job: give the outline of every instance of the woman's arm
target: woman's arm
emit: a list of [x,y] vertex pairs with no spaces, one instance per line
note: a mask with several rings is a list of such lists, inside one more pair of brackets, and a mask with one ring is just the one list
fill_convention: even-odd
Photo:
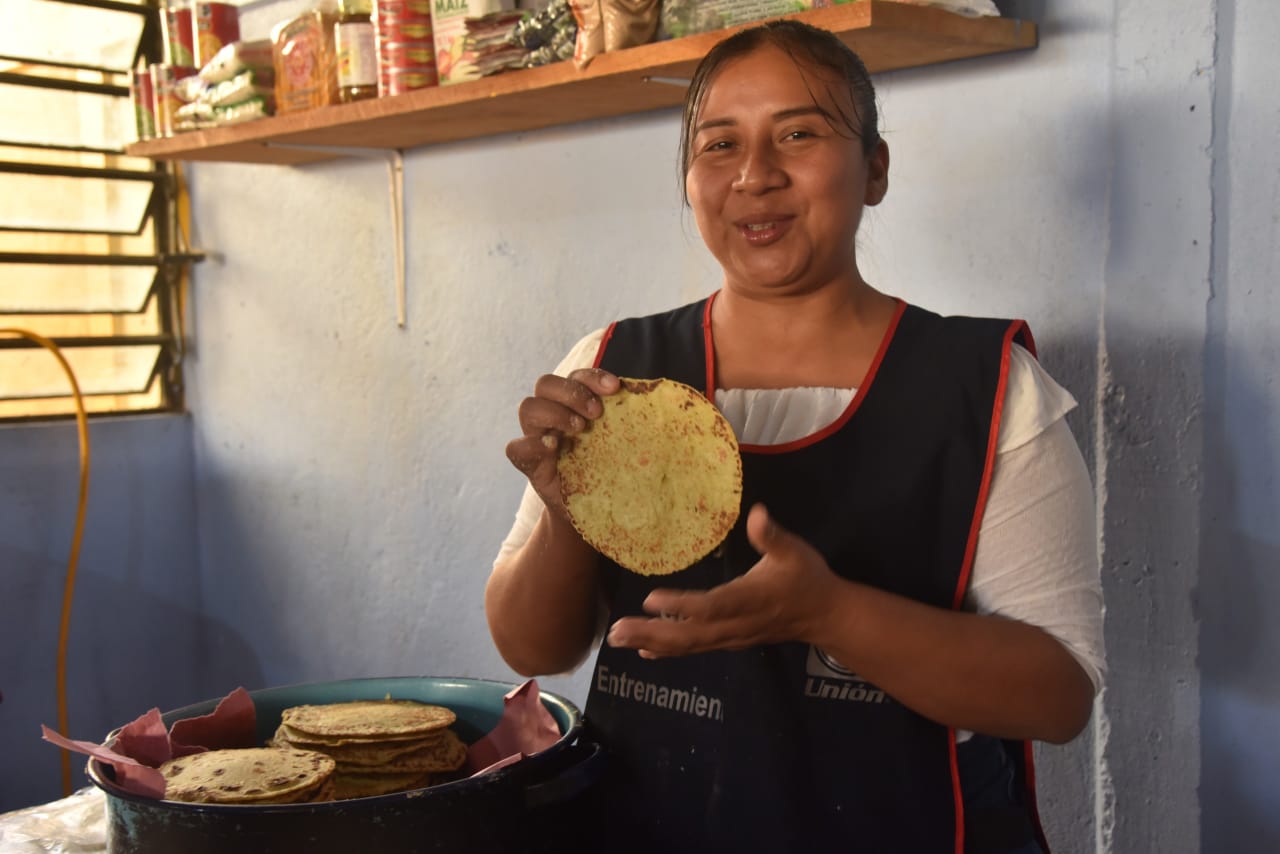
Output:
[[596,637],[599,594],[597,575],[597,553],[585,542],[565,519],[544,509],[529,538],[517,551],[495,565],[485,590],[485,606],[492,639],[509,667],[522,675],[533,676],[566,672],[580,665]]
[[566,376],[545,375],[536,382],[534,395],[521,402],[519,416],[523,435],[506,446],[507,457],[524,474],[544,506],[528,539],[517,549],[497,561],[485,588],[486,613],[494,643],[509,666],[524,676],[566,672],[581,663],[596,635],[600,596],[597,574],[598,555],[572,527],[563,504],[556,462],[562,445],[604,412],[599,396],[615,393],[620,386],[614,375],[595,369],[578,369]]

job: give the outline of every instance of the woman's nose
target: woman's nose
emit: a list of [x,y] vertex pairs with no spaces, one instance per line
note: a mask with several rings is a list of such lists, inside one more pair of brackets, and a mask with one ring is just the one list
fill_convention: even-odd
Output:
[[756,145],[744,149],[737,174],[733,183],[733,189],[745,192],[760,192],[780,186],[785,183],[785,174],[781,168],[777,153],[770,145]]

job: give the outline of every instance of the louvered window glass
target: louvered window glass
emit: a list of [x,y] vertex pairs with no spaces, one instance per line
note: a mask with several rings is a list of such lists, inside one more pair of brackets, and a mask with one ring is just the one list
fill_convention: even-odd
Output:
[[96,414],[182,409],[182,308],[187,265],[200,256],[187,250],[180,220],[180,175],[175,166],[124,155],[125,146],[139,137],[129,91],[130,72],[161,60],[159,10],[151,4],[104,0],[0,0],[0,117],[0,329],[8,330],[0,335],[0,419],[63,416],[75,411],[69,384],[57,361],[29,333],[54,341],[74,372],[88,411]]

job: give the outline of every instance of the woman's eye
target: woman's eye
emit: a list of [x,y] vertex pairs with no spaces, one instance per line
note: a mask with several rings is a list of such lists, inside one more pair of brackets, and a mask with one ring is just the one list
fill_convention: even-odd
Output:
[[784,139],[790,140],[811,138],[815,135],[808,130],[802,129],[798,129],[787,132],[784,136]]
[[731,143],[727,140],[716,140],[704,146],[703,150],[707,152],[722,151],[727,150],[731,147]]

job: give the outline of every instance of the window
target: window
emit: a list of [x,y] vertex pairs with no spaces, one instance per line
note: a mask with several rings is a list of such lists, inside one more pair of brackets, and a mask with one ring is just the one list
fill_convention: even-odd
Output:
[[[137,138],[136,118],[129,94],[130,71],[161,60],[159,10],[151,5],[120,0],[0,0],[0,13],[9,23],[0,29],[0,328],[25,330],[54,341],[76,375],[87,411],[99,414],[182,409],[183,303],[188,265],[201,257],[185,249],[184,196],[177,167],[123,154],[125,145]],[[61,365],[36,341],[12,333],[0,335],[0,420],[64,416],[75,412],[75,402]]]

